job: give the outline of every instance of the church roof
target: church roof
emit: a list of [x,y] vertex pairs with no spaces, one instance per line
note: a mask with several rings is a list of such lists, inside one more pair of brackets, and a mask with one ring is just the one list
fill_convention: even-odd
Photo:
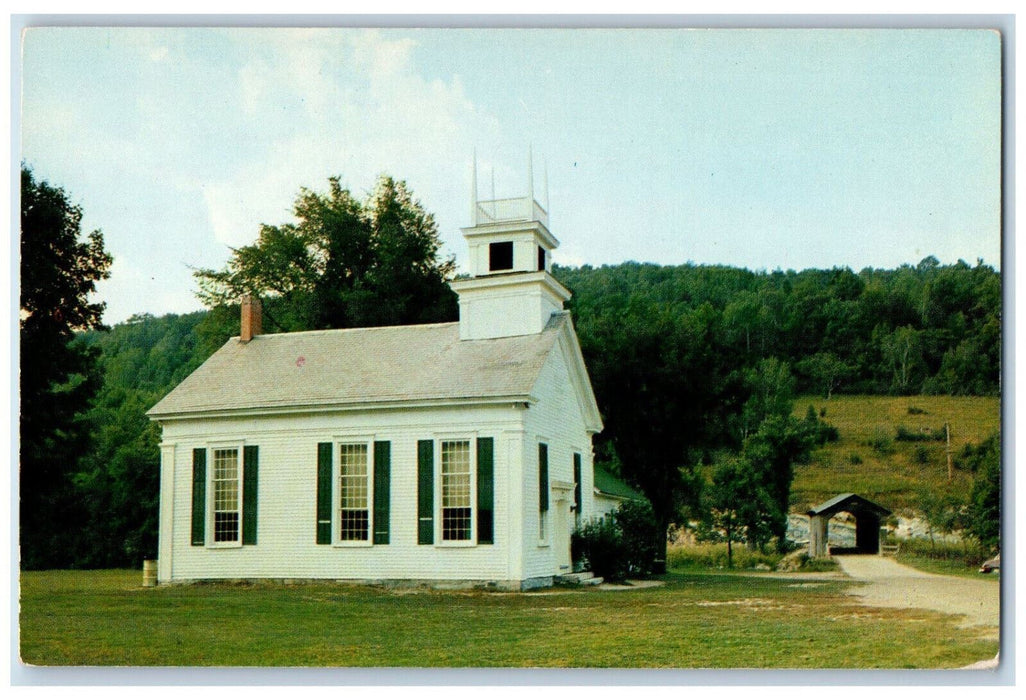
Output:
[[569,312],[554,313],[544,330],[538,334],[479,340],[460,340],[458,323],[316,331],[260,335],[245,344],[233,337],[147,413],[155,419],[231,411],[322,408],[416,402],[478,400],[527,400],[543,366],[563,328],[569,324]]

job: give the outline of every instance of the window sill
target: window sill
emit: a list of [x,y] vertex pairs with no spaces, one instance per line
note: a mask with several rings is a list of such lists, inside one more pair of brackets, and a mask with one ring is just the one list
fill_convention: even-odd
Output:
[[541,548],[548,548],[551,546],[550,542],[546,541],[539,541],[538,543],[538,547]]
[[209,543],[204,546],[208,549],[241,549],[243,545],[240,540],[236,542],[225,542]]
[[364,548],[373,546],[373,542],[369,541],[338,541],[333,543],[333,546],[337,548]]
[[468,540],[466,541],[449,541],[439,542],[435,544],[435,548],[470,548],[478,546],[477,542],[472,540]]

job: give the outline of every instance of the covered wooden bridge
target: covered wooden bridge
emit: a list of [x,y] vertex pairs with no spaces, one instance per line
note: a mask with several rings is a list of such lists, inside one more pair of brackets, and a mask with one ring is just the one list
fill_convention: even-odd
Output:
[[878,554],[880,551],[880,534],[881,520],[891,514],[890,510],[852,493],[839,495],[813,508],[807,512],[810,519],[809,528],[809,556],[814,557],[828,556],[828,528],[830,519],[835,515],[842,512],[850,513],[855,519],[855,553]]

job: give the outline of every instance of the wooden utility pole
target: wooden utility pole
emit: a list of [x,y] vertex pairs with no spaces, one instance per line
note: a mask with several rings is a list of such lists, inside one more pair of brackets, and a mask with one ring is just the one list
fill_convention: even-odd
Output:
[[953,458],[951,448],[949,423],[945,423],[946,445],[946,451],[948,474],[948,480],[950,483],[953,479]]

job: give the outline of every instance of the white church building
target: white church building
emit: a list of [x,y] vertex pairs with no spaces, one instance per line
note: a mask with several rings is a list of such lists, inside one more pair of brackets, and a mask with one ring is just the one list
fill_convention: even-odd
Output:
[[462,230],[469,247],[469,277],[451,283],[459,298],[460,320],[453,323],[271,334],[262,334],[259,299],[243,302],[241,331],[147,413],[162,428],[158,565],[159,583],[225,579],[295,579],[473,585],[518,591],[547,584],[571,571],[570,536],[576,525],[596,516],[592,439],[603,427],[570,315],[562,307],[571,295],[550,273],[551,254],[560,244],[548,229],[548,215],[530,192],[523,198],[478,201],[475,186],[472,226]]

